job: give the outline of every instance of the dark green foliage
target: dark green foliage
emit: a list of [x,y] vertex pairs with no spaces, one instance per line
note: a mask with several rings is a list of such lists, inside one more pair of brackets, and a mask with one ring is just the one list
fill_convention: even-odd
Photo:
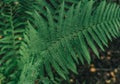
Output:
[[37,1],[31,0],[2,0],[0,4],[0,32],[2,38],[0,40],[0,50],[1,48],[0,55],[1,59],[0,60],[1,67],[0,68],[0,76],[3,84],[34,84],[35,81],[46,84],[59,84],[59,79],[63,78],[67,80],[69,72],[71,71],[77,74],[76,64],[82,63],[83,65],[86,61],[89,65],[91,61],[90,53],[91,49],[99,59],[98,47],[104,51],[104,46],[108,46],[108,40],[112,40],[112,38],[117,38],[120,33],[119,27],[120,29],[120,10],[119,6],[113,3],[106,3],[106,1],[101,1],[97,6],[95,1],[91,0],[90,1],[86,0],[78,1],[80,0],[35,0]]
[[[29,21],[28,14],[25,12],[31,9],[30,6],[27,10],[26,8],[25,3],[25,0],[23,5],[23,2],[12,1],[8,0],[8,2],[6,1],[1,1],[0,14],[0,37],[1,35],[0,44],[0,58],[1,56],[0,65],[1,65],[0,70],[1,75],[5,78],[5,81],[1,83],[10,84],[16,84],[19,79],[19,76],[21,72],[21,68],[24,67],[18,64],[22,62],[20,60],[21,56],[21,55],[19,51],[20,49],[21,43],[23,40],[23,34],[25,31],[25,29],[27,22],[28,19]],[[2,76],[0,79],[2,80]],[[30,3],[29,1],[28,3]]]

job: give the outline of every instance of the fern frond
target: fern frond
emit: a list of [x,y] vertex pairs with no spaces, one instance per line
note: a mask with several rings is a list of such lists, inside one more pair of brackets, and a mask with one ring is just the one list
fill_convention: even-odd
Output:
[[[97,9],[93,11],[93,6],[94,2],[95,1],[91,0],[83,4],[80,1],[77,5],[75,4],[71,5],[68,10],[65,10],[66,5],[65,1],[61,2],[60,8],[59,6],[54,13],[49,6],[46,6],[46,9],[44,17],[43,17],[39,11],[35,11],[34,13],[27,12],[34,18],[34,22],[32,21],[31,20],[29,24],[28,22],[28,29],[30,29],[29,34],[25,34],[28,38],[29,36],[27,45],[29,45],[29,47],[30,51],[28,52],[31,58],[30,58],[28,63],[26,64],[25,64],[23,72],[26,70],[26,72],[22,74],[21,79],[23,75],[24,76],[25,79],[26,75],[23,74],[27,74],[27,75],[27,77],[24,81],[20,79],[20,84],[23,84],[24,82],[29,84],[33,84],[35,80],[30,81],[26,81],[28,80],[37,78],[37,77],[41,79],[40,81],[42,82],[47,79],[48,81],[52,80],[53,81],[56,77],[57,76],[53,73],[55,72],[64,79],[67,79],[69,72],[69,70],[77,74],[76,64],[83,63],[87,61],[89,65],[91,61],[89,47],[99,58],[99,54],[96,47],[100,47],[100,49],[104,50],[104,46],[108,46],[108,40],[112,40],[112,38],[116,38],[119,36],[120,30],[119,31],[120,25],[120,10],[118,5],[110,3],[108,4],[104,1],[103,1],[95,8]],[[34,73],[32,75],[27,73],[30,69],[30,73]],[[28,67],[26,65],[28,64],[32,64]]]
[[[23,67],[21,61],[21,54],[20,50],[21,42],[24,42],[23,34],[25,31],[26,26],[27,22],[27,20],[31,20],[29,16],[26,12],[27,11],[32,11],[32,7],[33,7],[34,10],[34,6],[31,7],[28,7],[28,5],[26,10],[25,1],[27,0],[2,0],[1,2],[0,0],[0,4],[3,6],[0,6],[0,74],[2,74],[4,78],[5,79],[0,82],[0,83],[5,84],[17,84],[21,70]],[[28,3],[30,3],[29,1]],[[32,4],[34,4],[33,2]],[[1,77],[0,79],[1,81]]]
[[[1,13],[0,11],[2,21],[0,27],[1,25],[1,32],[2,36],[1,34],[2,38],[0,40],[0,47],[1,45],[0,50],[1,50],[0,52],[1,60],[0,58],[0,63],[2,66],[0,67],[1,71],[0,69],[1,72],[0,73],[1,73],[6,77],[4,78],[9,78],[9,79],[1,83],[4,83],[2,84],[6,83],[10,83],[15,84],[17,82],[16,77],[19,73],[16,72],[18,72],[17,69],[18,67],[17,62],[17,58],[18,60],[17,55],[19,58],[19,53],[18,51],[21,39],[20,41],[19,38],[23,38],[19,35],[21,34],[18,34],[17,30],[17,26],[18,25],[14,25],[14,16],[12,6],[5,6],[2,11],[2,9],[1,8]],[[16,26],[16,28],[14,27]],[[19,33],[21,33],[20,31]],[[16,33],[15,31],[16,30]]]

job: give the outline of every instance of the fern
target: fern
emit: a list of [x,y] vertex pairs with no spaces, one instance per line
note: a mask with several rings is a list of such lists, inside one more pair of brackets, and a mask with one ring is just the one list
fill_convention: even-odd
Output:
[[0,55],[1,59],[0,60],[0,76],[3,84],[34,84],[37,80],[41,84],[59,84],[59,79],[65,79],[65,80],[69,79],[68,75],[69,75],[71,71],[77,74],[77,70],[76,65],[82,63],[82,64],[86,63],[90,64],[91,60],[90,51],[92,50],[99,59],[98,47],[104,51],[104,47],[108,45],[108,41],[118,37],[120,32],[119,27],[120,29],[120,11],[119,6],[113,3],[106,3],[106,1],[101,1],[99,4],[95,5],[96,2],[92,0],[81,0],[83,1],[77,0],[35,0],[37,1],[31,0],[2,0],[0,8],[0,35],[0,50],[1,48]]
[[31,8],[28,10],[29,9],[25,9],[25,4],[24,6],[23,2],[19,2],[15,0],[2,0],[4,1],[0,1],[1,6],[0,7],[0,38],[1,36],[0,43],[0,66],[1,64],[0,69],[0,75],[1,73],[2,77],[0,77],[1,82],[0,83],[5,84],[16,84],[18,82],[19,76],[21,72],[21,70],[23,66],[22,67],[20,56],[21,58],[21,53],[19,52],[21,44],[24,40],[23,39],[23,33],[25,32],[25,28],[27,23],[28,18],[25,18],[30,16],[26,13],[27,10],[28,12]]
[[[43,18],[43,13],[36,11],[34,13],[30,13],[28,12],[34,19],[34,23],[33,21],[29,23],[28,24],[28,28],[30,29],[29,34],[26,34],[26,38],[28,35],[29,39],[29,43],[28,43],[30,51],[30,53],[29,51],[30,57],[34,57],[28,60],[31,62],[28,62],[29,66],[24,66],[24,70],[22,71],[27,71],[23,73],[21,79],[24,75],[25,80],[20,80],[20,84],[25,83],[31,84],[35,83],[33,79],[39,78],[41,83],[42,82],[46,84],[51,84],[50,80],[53,82],[58,75],[64,79],[68,79],[69,70],[77,74],[76,64],[80,63],[84,64],[84,60],[85,60],[90,64],[91,59],[90,54],[88,48],[90,47],[93,52],[99,57],[99,54],[97,50],[97,45],[100,49],[104,50],[104,45],[108,47],[108,40],[112,40],[112,38],[117,38],[119,35],[119,26],[120,28],[119,21],[119,15],[120,13],[119,6],[111,3],[107,4],[106,1],[102,1],[96,8],[93,12],[93,8],[94,1],[90,0],[92,1],[87,1],[83,4],[81,1],[77,4],[75,3],[68,7],[70,8],[66,10],[66,4],[64,1],[56,8],[55,12],[48,6],[45,7],[46,10]],[[30,74],[25,75],[23,74],[28,73],[28,71],[32,71],[29,73],[33,73],[32,75]],[[55,75],[53,71],[54,71],[59,74]]]

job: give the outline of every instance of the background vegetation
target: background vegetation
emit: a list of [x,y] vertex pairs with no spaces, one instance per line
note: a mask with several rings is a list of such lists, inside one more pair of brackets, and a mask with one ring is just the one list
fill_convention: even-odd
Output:
[[[108,0],[48,0],[1,0],[0,3],[0,83],[3,84],[63,84],[82,84],[80,83],[87,84],[119,84],[120,74],[119,58],[120,52],[119,46],[120,26],[120,10],[119,1],[117,0],[112,1]],[[114,37],[115,41],[112,41]],[[116,6],[115,1],[117,4]],[[118,38],[118,40],[115,39]]]

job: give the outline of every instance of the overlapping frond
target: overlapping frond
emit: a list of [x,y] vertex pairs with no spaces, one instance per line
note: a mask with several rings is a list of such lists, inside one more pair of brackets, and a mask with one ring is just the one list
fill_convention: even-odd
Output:
[[[28,14],[27,15],[26,11],[32,11],[32,8],[26,6],[26,4],[24,0],[22,3],[22,0],[19,1],[15,0],[2,0],[4,1],[0,1],[0,6],[1,4],[0,9],[0,76],[1,74],[0,79],[0,84],[2,83],[3,84],[17,84],[18,80],[19,80],[19,76],[21,72],[22,67],[23,69],[22,63],[20,57],[21,59],[21,54],[20,50],[21,42],[24,42],[23,34],[25,31],[26,26],[27,22],[27,20],[30,20],[30,18]],[[23,3],[24,1],[24,5]]]
[[[26,73],[30,70],[30,72],[34,74],[30,75],[32,74],[23,75],[25,72],[23,73],[21,78],[24,76],[24,78],[27,77],[25,80],[20,80],[20,84],[21,84],[26,81],[26,83],[33,84],[35,80],[31,81],[33,82],[29,81],[29,77],[35,79],[36,78],[40,79],[40,82],[42,82],[45,84],[49,84],[50,80],[54,81],[58,75],[62,77],[63,79],[67,79],[68,78],[69,70],[77,74],[76,64],[80,63],[84,64],[85,60],[90,64],[91,59],[89,50],[91,49],[99,58],[99,54],[97,48],[98,47],[103,50],[104,50],[104,46],[108,46],[108,41],[118,37],[120,32],[119,27],[120,29],[120,9],[118,5],[110,3],[109,4],[104,1],[103,1],[94,9],[93,4],[94,6],[94,1],[92,0],[86,1],[86,3],[81,3],[81,1],[76,4],[72,4],[66,11],[66,4],[63,0],[58,8],[55,11],[50,9],[52,8],[48,6],[44,6],[45,12],[44,18],[42,13],[40,11],[36,11],[33,13],[27,12],[34,17],[34,22],[32,21],[28,22],[28,24],[29,34],[25,35],[26,39],[28,38],[29,47],[30,51],[29,54],[31,58],[28,60],[30,60],[29,67],[24,66],[24,70],[22,71],[26,71]],[[55,72],[59,75],[54,74]],[[35,68],[30,68],[33,67]]]
[[97,4],[94,0],[41,0],[1,0],[0,3],[0,83],[7,84],[33,84],[37,81],[41,84],[59,84],[59,78],[65,79],[69,79],[68,75],[69,75],[71,71],[77,74],[77,70],[76,65],[81,63],[83,64],[87,62],[89,65],[91,60],[90,51],[93,51],[95,55],[99,58],[98,47],[102,50],[104,50],[104,46],[108,46],[108,41],[120,36],[120,6],[113,3],[107,3],[104,0]]

